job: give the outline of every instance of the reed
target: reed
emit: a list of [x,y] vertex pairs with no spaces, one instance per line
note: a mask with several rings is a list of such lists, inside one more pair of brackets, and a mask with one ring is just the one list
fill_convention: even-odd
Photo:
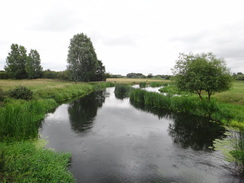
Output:
[[5,105],[5,107],[1,108],[0,109],[0,141],[9,140],[22,140],[27,139],[34,138],[38,137],[38,131],[40,120],[42,120],[47,112],[57,106],[57,104],[54,100],[50,99],[46,100],[30,101],[24,101],[22,100],[16,101],[13,103]]
[[136,90],[131,91],[130,98],[131,101],[140,103],[141,104],[149,106],[153,108],[164,109],[170,110],[178,112],[185,112],[196,115],[200,116],[207,117],[213,120],[220,121],[227,125],[232,125],[231,121],[236,121],[235,126],[242,126],[244,121],[244,106],[238,106],[231,104],[218,103],[216,100],[211,100],[210,102],[205,99],[201,100],[196,96],[165,96],[158,93],[150,92],[144,90],[138,89],[134,89]]
[[167,82],[151,82],[150,85],[150,87],[155,87],[168,86],[169,84],[169,82],[165,83]]

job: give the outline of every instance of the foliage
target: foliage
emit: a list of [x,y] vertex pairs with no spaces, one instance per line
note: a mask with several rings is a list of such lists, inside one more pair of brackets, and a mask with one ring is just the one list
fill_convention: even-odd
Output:
[[8,75],[7,74],[5,71],[0,71],[0,79],[8,79]]
[[206,99],[200,100],[194,96],[171,96],[173,95],[165,96],[158,93],[150,92],[139,89],[133,89],[130,94],[130,100],[141,104],[146,105],[152,108],[159,109],[165,109],[174,111],[179,112],[184,112],[192,114],[209,118],[217,121],[221,121],[226,124],[231,124],[231,121],[234,120],[239,124],[235,125],[243,124],[244,118],[244,107],[230,104],[217,103],[216,100],[207,101]]
[[26,71],[28,75],[28,77],[29,79],[40,78],[42,77],[42,68],[40,64],[40,61],[41,63],[39,52],[38,54],[37,50],[31,50],[28,56],[26,66]]
[[69,153],[60,153],[54,152],[49,149],[45,149],[42,147],[36,147],[35,143],[31,141],[22,141],[18,142],[6,143],[7,142],[0,143],[0,182],[30,182],[34,183],[45,182],[55,183],[58,182],[65,182],[70,183],[74,182],[74,179],[69,171],[67,171],[67,164],[69,163],[71,156]]
[[42,75],[42,68],[40,64],[40,56],[37,50],[31,50],[28,56],[27,57],[27,53],[26,48],[20,45],[16,44],[12,44],[11,47],[11,52],[9,53],[6,61],[5,70],[7,74],[7,78],[18,79],[24,79],[28,78],[31,79],[36,78],[40,78]]
[[6,60],[5,70],[9,76],[10,78],[15,79],[22,79],[27,78],[26,68],[25,67],[26,65],[27,55],[25,47],[22,46],[17,44],[12,44],[11,47],[11,51],[8,55],[8,56]]
[[94,77],[93,81],[105,81],[106,79],[105,71],[105,67],[102,62],[103,61],[98,60],[97,62],[98,66],[95,74],[95,79]]
[[236,129],[227,128],[229,132],[225,135],[228,136],[224,139],[216,139],[214,142],[214,148],[215,150],[219,150],[221,151],[223,155],[225,160],[235,165],[233,166],[235,170],[234,172],[236,172],[241,175],[244,175],[244,128],[242,127],[240,128],[234,128]]
[[125,76],[128,78],[146,78],[146,76],[141,73],[129,73]]
[[241,72],[237,72],[239,73],[233,73],[233,75],[234,79],[244,81],[244,74]]
[[140,82],[139,85],[140,88],[146,88],[147,84],[146,82]]
[[202,92],[205,91],[207,92],[209,102],[211,95],[215,92],[219,92],[227,90],[231,87],[232,79],[230,72],[226,67],[223,59],[219,59],[211,53],[206,53],[208,54],[203,53],[194,55],[190,53],[189,55],[181,53],[177,61],[173,71],[175,75],[175,81],[176,85],[180,90],[192,92],[196,92],[202,100]]
[[11,97],[16,99],[31,100],[33,96],[33,92],[29,89],[25,87],[21,86],[17,87],[16,88],[9,91],[8,94]]
[[68,59],[67,57],[69,76],[71,81],[83,81],[87,82],[92,81],[99,79],[104,79],[105,69],[105,67],[103,66],[101,61],[98,61],[97,56],[95,52],[95,50],[91,41],[85,34],[81,33],[82,34],[78,34],[74,35],[70,42],[69,50],[68,55]]

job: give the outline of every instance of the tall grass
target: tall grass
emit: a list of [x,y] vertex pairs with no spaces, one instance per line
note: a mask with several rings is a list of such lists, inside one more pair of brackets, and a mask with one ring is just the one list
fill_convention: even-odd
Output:
[[60,153],[54,152],[49,149],[43,149],[43,147],[36,147],[35,143],[28,141],[22,141],[18,142],[5,143],[7,142],[0,143],[0,182],[20,182],[18,183],[27,182],[35,183],[46,182],[54,183],[61,182],[65,182],[70,183],[75,182],[74,179],[69,171],[67,171],[67,164],[69,163],[71,155],[68,153]]
[[169,82],[151,82],[150,85],[150,87],[155,87],[168,86],[169,84]]
[[173,97],[161,95],[162,94],[152,92],[148,92],[144,90],[138,89],[134,89],[136,90],[131,91],[130,98],[133,102],[137,102],[154,108],[172,110],[178,112],[185,112],[200,116],[207,117],[214,120],[223,122],[230,125],[232,121],[236,121],[240,126],[243,125],[244,119],[244,107],[228,104],[219,103],[215,100],[211,100],[211,102],[204,100],[201,101],[197,96],[178,96]]
[[10,104],[6,104],[6,106],[2,108],[0,108],[0,141],[9,140],[21,140],[33,138],[37,138],[38,136],[38,129],[40,121],[41,120],[42,120],[47,112],[57,106],[57,103],[52,99],[45,100],[41,99],[42,100],[34,101],[26,101],[22,100],[14,101],[16,102]]

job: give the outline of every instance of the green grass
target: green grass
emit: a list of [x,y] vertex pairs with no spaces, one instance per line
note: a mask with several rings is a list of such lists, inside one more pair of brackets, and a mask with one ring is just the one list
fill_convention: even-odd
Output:
[[0,141],[13,140],[23,140],[33,138],[37,138],[38,136],[38,130],[40,122],[45,116],[46,113],[57,106],[58,104],[52,99],[45,100],[41,99],[41,100],[34,101],[30,101],[18,100],[12,102],[5,105],[5,107],[0,108]]
[[200,116],[206,117],[210,117],[211,119],[216,121],[220,121],[226,125],[237,126],[244,126],[244,106],[240,106],[232,104],[219,103],[215,99],[210,102],[206,100],[201,101],[196,95],[192,96],[185,96],[177,97],[165,96],[158,93],[150,92],[145,91],[140,89],[136,89],[131,91],[130,98],[131,101],[140,103],[144,105],[150,106],[152,108],[165,109],[174,111],[179,112],[185,112]]
[[30,183],[28,182],[35,183],[45,182],[54,183],[61,182],[70,183],[75,182],[74,179],[69,171],[67,171],[67,164],[69,164],[70,159],[71,155],[68,153],[58,153],[53,151],[49,149],[45,149],[42,147],[38,147],[31,141],[21,141],[19,142],[13,142],[9,143],[5,142],[0,144],[0,182]]
[[[30,139],[37,139],[39,126],[41,121],[49,111],[54,109],[61,103],[68,100],[85,95],[97,89],[98,89],[115,85],[109,82],[89,83],[80,83],[66,82],[55,80],[22,80],[18,81],[14,80],[0,80],[0,85],[3,89],[5,95],[2,95],[4,98],[0,108],[0,182],[75,182],[68,170],[67,172],[67,166],[70,159],[70,154],[62,154],[56,153],[48,149],[41,148],[37,148]],[[33,91],[33,99],[28,101],[24,100],[19,100],[6,97],[7,91],[18,86],[23,86],[27,87]]]
[[224,92],[218,93],[215,94],[214,97],[215,98],[220,102],[229,103],[237,105],[241,105],[244,106],[244,81],[237,81],[233,82],[233,85],[230,90]]

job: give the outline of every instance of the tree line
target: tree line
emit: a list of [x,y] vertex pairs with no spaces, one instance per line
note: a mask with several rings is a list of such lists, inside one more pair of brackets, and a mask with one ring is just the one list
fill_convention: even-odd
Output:
[[40,64],[41,60],[40,61],[40,56],[37,50],[33,50],[32,48],[27,56],[27,51],[25,47],[17,44],[12,44],[11,46],[11,50],[6,60],[6,64],[4,68],[8,77],[14,79],[33,79],[42,77],[42,68]]
[[86,82],[95,81],[102,81],[106,80],[105,70],[105,66],[103,65],[102,61],[97,59],[97,54],[96,56],[95,50],[91,41],[85,34],[81,33],[74,36],[70,41],[70,46],[69,46],[67,62],[68,62],[67,70],[58,72],[53,71],[49,70],[43,71],[41,63],[40,55],[37,50],[31,49],[28,55],[25,46],[14,44],[11,45],[11,50],[8,54],[6,60],[6,64],[4,67],[5,71],[0,71],[0,79],[27,79],[46,78],[55,79],[53,78],[75,81],[82,81]]

